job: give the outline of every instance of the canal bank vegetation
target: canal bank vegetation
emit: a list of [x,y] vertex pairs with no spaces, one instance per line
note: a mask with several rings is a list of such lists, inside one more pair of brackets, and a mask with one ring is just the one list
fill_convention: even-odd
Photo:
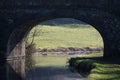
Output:
[[26,49],[25,54],[26,52],[25,57],[25,65],[26,69],[25,67],[26,71],[30,69],[32,69],[35,64],[35,62],[33,58],[33,54],[36,50],[35,49],[35,45],[33,44],[26,44]]
[[36,31],[34,31],[34,32],[31,37],[32,37],[32,38],[31,42],[28,42],[28,35],[26,38],[25,51],[25,70],[27,71],[31,69],[32,69],[35,64],[35,62],[33,58],[33,53],[37,52],[36,51],[35,45],[36,46],[34,43],[34,40]]
[[111,63],[115,61],[110,62],[112,61],[106,61],[102,58],[102,54],[98,54],[100,53],[96,54],[90,54],[83,57],[81,57],[71,58],[69,61],[69,66],[73,69],[80,73],[82,73],[83,76],[87,76],[87,80],[120,80],[120,74],[119,76],[120,72],[120,66],[119,64]]

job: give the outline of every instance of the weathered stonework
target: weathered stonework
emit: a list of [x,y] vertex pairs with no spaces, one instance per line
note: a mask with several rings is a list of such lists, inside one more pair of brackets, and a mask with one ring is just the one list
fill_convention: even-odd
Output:
[[[115,57],[118,58],[120,57],[120,12],[120,0],[46,0],[48,1],[44,0],[0,0],[0,45],[0,61],[1,65],[7,57],[12,57],[7,55],[13,55],[13,54],[17,56],[20,55],[24,55],[24,44],[22,44],[22,41],[28,32],[29,32],[32,27],[40,22],[52,19],[59,18],[72,18],[83,21],[95,27],[100,33],[103,39],[104,43],[104,57],[107,58]],[[21,49],[17,49],[20,47],[21,47]]]

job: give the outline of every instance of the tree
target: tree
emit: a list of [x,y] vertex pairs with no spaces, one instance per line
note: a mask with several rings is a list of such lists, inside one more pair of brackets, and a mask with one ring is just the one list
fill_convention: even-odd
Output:
[[37,32],[37,29],[35,28],[33,33],[32,34],[32,41],[30,43],[28,42],[29,34],[26,38],[26,52],[25,50],[26,53],[25,58],[26,70],[28,70],[32,68],[33,68],[33,67],[35,64],[35,62],[32,56],[34,55],[32,54],[36,51],[34,42],[35,36]]

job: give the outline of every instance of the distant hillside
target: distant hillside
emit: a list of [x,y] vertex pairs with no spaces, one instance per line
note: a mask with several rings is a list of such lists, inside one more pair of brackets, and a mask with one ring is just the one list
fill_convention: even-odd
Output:
[[[65,25],[64,27],[64,25],[60,26],[56,26],[42,25],[37,25],[37,27],[34,27],[31,31],[29,35],[28,43],[29,42],[31,42],[33,37],[33,33],[35,30],[36,28],[36,34],[34,38],[34,42],[36,45],[37,50],[39,48],[43,49],[44,48],[52,49],[54,48],[65,47],[63,48],[72,47],[76,47],[80,48],[87,47],[93,48],[102,47],[103,45],[102,39],[99,33],[100,32],[95,31],[97,30],[95,29],[91,26],[89,25],[87,28],[86,25],[79,25],[77,24],[77,26],[74,24],[74,27],[72,23],[72,27],[71,24],[68,25],[70,26]],[[78,26],[80,26],[78,27],[77,27]]]
[[58,25],[71,24],[79,24],[86,25],[86,23],[82,22],[82,21],[70,18],[60,18],[56,19],[50,20],[40,23],[43,25],[52,25],[53,26]]

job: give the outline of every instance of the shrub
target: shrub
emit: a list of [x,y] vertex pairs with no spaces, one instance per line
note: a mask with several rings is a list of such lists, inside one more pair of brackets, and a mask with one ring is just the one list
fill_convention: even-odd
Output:
[[32,68],[34,66],[35,62],[32,57],[32,56],[35,51],[35,44],[26,44],[26,53],[25,58],[26,70],[28,70]]
[[71,58],[69,61],[69,67],[73,67],[71,68],[73,69],[80,73],[84,76],[87,76],[93,68],[95,68],[94,62],[96,61],[94,61],[89,59],[81,58]]

